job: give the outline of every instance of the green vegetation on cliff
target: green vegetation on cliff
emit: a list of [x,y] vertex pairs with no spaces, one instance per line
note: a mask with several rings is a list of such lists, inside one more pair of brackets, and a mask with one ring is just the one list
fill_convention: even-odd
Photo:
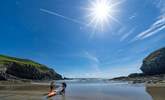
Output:
[[54,71],[53,69],[46,67],[48,66],[43,65],[31,60],[18,58],[14,57],[10,57],[5,55],[0,55],[0,76],[4,78],[5,79],[11,78],[10,76],[23,79],[41,80],[45,80],[58,79],[62,79],[62,76]]
[[[32,60],[24,59],[13,57],[8,56],[4,55],[0,55],[0,65],[5,65],[13,62],[17,63],[21,65],[31,65],[35,67],[40,69],[42,71],[48,70],[49,68],[43,65],[33,61]],[[1,67],[2,67],[4,66],[0,66]]]

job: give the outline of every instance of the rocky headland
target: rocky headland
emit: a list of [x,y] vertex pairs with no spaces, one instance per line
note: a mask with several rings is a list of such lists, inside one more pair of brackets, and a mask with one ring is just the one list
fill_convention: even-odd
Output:
[[31,60],[18,58],[6,56],[4,55],[0,55],[0,80],[55,80],[62,79],[62,76],[56,72],[52,69],[46,66]]
[[111,80],[125,81],[129,81],[133,83],[142,83],[157,84],[165,84],[165,47],[155,51],[147,56],[143,61],[142,65],[140,69],[143,72],[141,73],[137,73],[129,74],[131,75],[124,77],[126,76],[114,78]]

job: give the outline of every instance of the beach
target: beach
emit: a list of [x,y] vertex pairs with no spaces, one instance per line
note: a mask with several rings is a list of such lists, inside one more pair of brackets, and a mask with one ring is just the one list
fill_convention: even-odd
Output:
[[[67,87],[65,96],[58,95],[51,98],[46,98],[46,95],[45,95],[49,90],[49,82],[32,83],[20,84],[10,84],[12,85],[6,84],[0,84],[0,96],[1,100],[164,100],[165,97],[163,93],[165,92],[165,87],[163,86],[152,86],[154,85],[147,86],[143,84],[131,84],[124,82],[116,82],[102,81],[94,82],[70,81],[66,81],[67,85]],[[58,81],[60,82],[56,82],[58,86],[59,85],[61,81]]]
[[1,100],[42,100],[44,95],[44,94],[48,92],[49,87],[48,85],[34,84],[27,82],[29,83],[13,83],[9,84],[9,82],[0,82],[1,83],[0,86],[0,96]]

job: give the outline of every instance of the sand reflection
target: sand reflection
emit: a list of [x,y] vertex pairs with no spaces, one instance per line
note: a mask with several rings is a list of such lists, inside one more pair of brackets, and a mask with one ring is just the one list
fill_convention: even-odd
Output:
[[165,87],[146,87],[146,92],[148,92],[151,96],[153,99],[154,100],[165,100],[165,93],[164,95],[165,91]]

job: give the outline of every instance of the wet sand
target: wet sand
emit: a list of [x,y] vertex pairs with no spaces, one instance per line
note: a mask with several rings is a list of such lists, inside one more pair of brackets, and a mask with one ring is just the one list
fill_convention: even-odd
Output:
[[147,86],[146,91],[152,96],[153,100],[165,100],[165,93],[164,95],[165,91],[165,87],[159,86],[150,86],[152,87],[148,87]]
[[0,88],[0,99],[3,100],[42,100],[44,95],[48,92],[49,88],[49,86],[47,85],[39,85],[33,84],[27,83],[29,84],[20,84],[4,85],[4,84],[2,85],[1,83]]
[[[78,82],[75,83],[69,82],[67,87],[66,94],[65,96],[58,95],[54,97],[47,99],[49,100],[164,100],[165,96],[164,95],[165,91],[165,87],[159,87],[151,86],[145,87],[145,85],[139,84],[132,85],[134,84],[121,83],[101,82],[87,83],[89,82],[84,83]],[[47,84],[32,84],[28,83],[30,84],[14,84],[10,85],[0,84],[0,99],[3,100],[47,100],[44,94],[48,92],[49,88],[48,82]]]

